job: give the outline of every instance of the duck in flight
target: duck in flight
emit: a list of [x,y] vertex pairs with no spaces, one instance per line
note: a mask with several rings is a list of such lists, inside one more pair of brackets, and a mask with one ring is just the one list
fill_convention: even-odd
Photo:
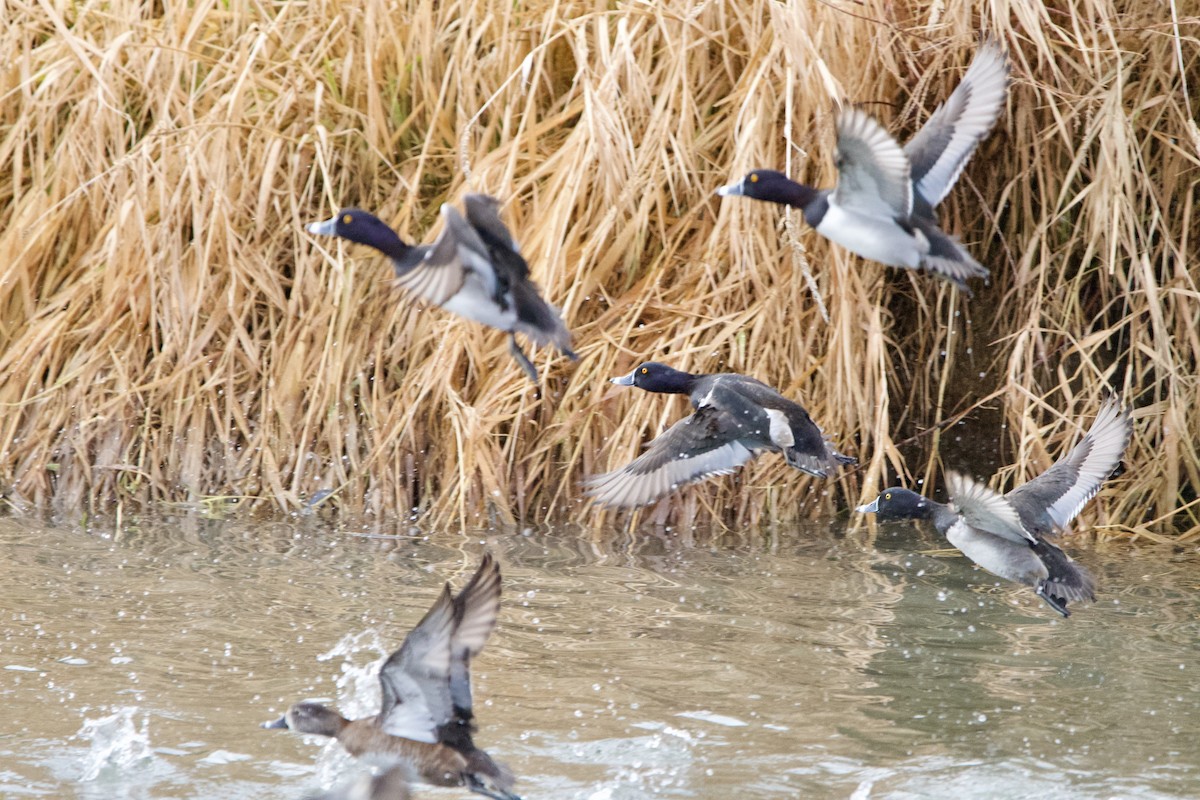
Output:
[[857,507],[859,513],[875,513],[880,520],[922,519],[931,521],[938,531],[975,564],[1000,577],[1033,587],[1038,596],[1064,617],[1069,616],[1068,602],[1094,601],[1094,582],[1090,574],[1049,540],[1072,521],[1116,468],[1133,431],[1129,412],[1114,397],[1103,405],[1089,431],[1071,451],[1042,474],[1003,495],[959,473],[947,473],[950,505],[939,503],[902,487],[886,488],[873,502]]
[[446,583],[437,601],[384,664],[380,672],[381,706],[378,715],[351,721],[319,702],[294,703],[282,718],[263,724],[263,728],[283,728],[337,739],[352,756],[372,755],[396,758],[427,783],[439,786],[462,786],[496,800],[521,800],[511,791],[515,777],[472,742],[475,729],[469,671],[470,661],[482,650],[498,619],[500,596],[500,570],[489,552],[470,581],[456,597]]
[[947,101],[938,107],[924,126],[903,148],[872,116],[857,108],[842,109],[836,117],[838,185],[827,190],[792,181],[780,172],[756,168],[738,182],[717,189],[720,196],[742,196],[801,209],[806,222],[820,234],[861,256],[896,268],[926,269],[968,293],[967,278],[986,278],[989,274],[956,239],[940,230],[934,211],[955,183],[979,143],[991,130],[1006,99],[1009,70],[1007,58],[995,41],[983,43],[966,73]]
[[458,315],[510,333],[510,353],[535,384],[539,381],[535,367],[517,343],[515,333],[522,333],[538,345],[553,344],[573,361],[579,359],[570,346],[571,337],[556,308],[542,298],[529,276],[529,268],[511,234],[498,215],[499,201],[489,195],[469,194],[464,198],[465,218],[450,204],[443,204],[440,211],[445,224],[442,235],[431,245],[408,245],[388,225],[374,215],[357,208],[342,208],[332,219],[308,224],[305,229],[312,234],[334,236],[372,247],[388,256],[394,268],[396,283],[423,300]]
[[645,362],[625,376],[610,379],[613,384],[637,387],[650,392],[686,394],[696,412],[676,423],[647,446],[647,451],[623,468],[587,479],[587,493],[599,504],[616,507],[636,507],[646,505],[684,485],[718,475],[731,473],[762,451],[781,452],[792,467],[821,478],[840,465],[855,463],[855,459],[836,452],[804,408],[756,379],[735,373],[690,374],[656,362]]

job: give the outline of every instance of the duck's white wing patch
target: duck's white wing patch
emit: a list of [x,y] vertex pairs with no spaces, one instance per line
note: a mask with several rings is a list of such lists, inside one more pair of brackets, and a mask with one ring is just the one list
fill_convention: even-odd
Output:
[[785,412],[777,409],[764,408],[769,422],[769,437],[774,444],[782,449],[787,449],[795,444],[795,439],[790,422]]
[[381,695],[380,724],[385,731],[408,738],[436,735],[433,729],[451,719],[450,674],[452,636],[457,623],[454,601],[449,586],[445,586],[439,598],[414,629],[409,633],[401,647],[388,658],[380,672]]
[[393,690],[399,698],[386,715],[381,714],[379,718],[380,727],[387,733],[392,735],[423,742],[436,743],[438,725],[415,681],[405,676],[401,675],[393,678],[392,683]]
[[458,259],[465,269],[473,273],[481,282],[488,295],[495,296],[499,295],[499,280],[495,270],[489,248],[475,228],[458,211],[448,204],[442,204],[441,213],[446,225],[446,230],[452,234],[457,250]]
[[846,209],[891,220],[896,217],[908,218],[912,208],[912,187],[908,158],[893,137],[872,117],[860,109],[852,108],[841,111],[837,120],[837,154],[836,163],[839,173],[838,183],[831,196],[831,202]]
[[948,490],[953,507],[972,528],[1020,543],[1035,543],[1037,539],[1025,529],[1016,510],[1003,496],[984,485],[956,472],[949,472],[947,476]]
[[1132,422],[1129,414],[1116,398],[1109,398],[1101,408],[1088,432],[1073,449],[1045,472],[1009,493],[1014,504],[1023,503],[1036,507],[1044,507],[1057,528],[1064,528],[1097,492],[1119,463],[1132,434]]
[[956,182],[979,142],[989,134],[1006,99],[1009,69],[1008,59],[997,43],[989,40],[981,46],[968,70],[949,98],[937,108],[923,127],[903,148],[911,164],[911,178],[921,196],[932,206],[937,206]]
[[751,459],[756,453],[735,438],[735,433],[723,413],[710,406],[701,406],[694,414],[678,422],[651,443],[646,452],[622,469],[590,478],[586,482],[586,493],[599,504],[617,507],[635,507],[648,504],[681,486],[710,477],[731,473]]

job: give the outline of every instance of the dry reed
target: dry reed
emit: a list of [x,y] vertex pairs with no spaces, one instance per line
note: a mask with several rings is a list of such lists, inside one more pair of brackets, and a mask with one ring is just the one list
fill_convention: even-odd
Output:
[[[1092,526],[1174,541],[1200,538],[1200,294],[1196,268],[1200,61],[1197,8],[1095,1],[1048,5],[1030,0],[974,4],[766,2],[646,3],[329,2],[59,3],[10,0],[0,30],[0,485],[11,506],[101,510],[159,502],[218,503],[234,497],[292,510],[322,496],[345,509],[472,525],[491,521],[613,518],[580,499],[580,478],[624,463],[686,409],[683,401],[612,387],[604,380],[649,357],[695,371],[745,371],[805,403],[842,451],[859,456],[861,467],[829,482],[810,481],[773,456],[644,512],[654,522],[787,520],[843,508],[898,476],[908,481],[940,475],[939,458],[980,475],[1007,462],[1006,481],[1035,475],[1087,425],[1110,385],[1138,409],[1126,470],[1084,516]],[[758,165],[829,183],[834,101],[862,103],[902,137],[913,132],[956,83],[985,32],[1010,50],[1015,76],[1006,112],[940,211],[944,228],[961,236],[994,277],[970,302],[941,282],[864,262],[827,243],[770,205],[714,199],[713,189]],[[583,361],[576,364],[538,352],[544,396],[539,398],[507,355],[504,335],[402,301],[388,284],[389,266],[372,251],[305,236],[301,225],[348,203],[373,209],[410,239],[429,241],[439,205],[470,190],[497,193],[547,298],[563,308]],[[959,430],[996,442],[995,455],[962,448]]]

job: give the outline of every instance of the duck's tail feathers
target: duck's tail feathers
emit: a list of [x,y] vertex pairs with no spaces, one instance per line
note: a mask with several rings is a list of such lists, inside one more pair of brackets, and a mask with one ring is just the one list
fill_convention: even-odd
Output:
[[785,457],[789,465],[815,477],[827,478],[831,470],[841,465],[857,464],[857,459],[840,453],[826,442],[825,453],[813,454],[801,451],[795,448],[785,450]]
[[918,224],[920,231],[924,234],[930,245],[929,253],[922,259],[921,266],[926,270],[953,283],[969,297],[973,294],[965,282],[969,279],[978,278],[987,279],[990,275],[990,271],[973,258],[955,237],[945,233],[932,224]]
[[513,288],[514,301],[517,313],[515,329],[525,335],[538,346],[552,344],[565,355],[574,360],[578,360],[578,355],[571,349],[571,336],[562,319],[560,311],[554,306],[543,299],[532,284],[524,283]]
[[1075,562],[1054,544],[1041,540],[1034,548],[1050,574],[1036,584],[1036,592],[1054,609],[1065,616],[1069,615],[1066,608],[1068,602],[1091,602],[1095,600],[1095,581],[1089,572]]

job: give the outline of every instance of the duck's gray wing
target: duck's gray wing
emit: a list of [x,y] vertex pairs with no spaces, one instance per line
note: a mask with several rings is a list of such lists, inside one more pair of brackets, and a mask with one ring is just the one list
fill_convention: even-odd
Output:
[[646,452],[621,469],[590,478],[586,481],[586,493],[599,504],[617,507],[636,507],[648,504],[681,486],[713,476],[731,473],[751,459],[756,453],[739,440],[742,429],[728,414],[705,404],[690,416],[679,421],[649,444]]
[[450,204],[442,204],[441,213],[445,224],[442,232],[436,241],[426,249],[424,258],[404,270],[397,270],[396,283],[430,303],[441,306],[460,291],[469,276],[477,276],[488,295],[495,296],[497,289],[497,280],[487,247],[473,227]]
[[975,530],[989,533],[1016,543],[1036,544],[1037,539],[1025,529],[1016,510],[1004,496],[960,473],[947,472],[947,486],[954,510]]
[[496,625],[500,606],[501,578],[498,564],[490,553],[485,553],[481,564],[469,582],[454,599],[454,611],[456,622],[451,639],[449,684],[454,716],[468,722],[472,716],[472,699],[469,670],[470,662],[483,648]]
[[928,121],[903,148],[911,165],[911,179],[919,196],[932,207],[936,207],[954,185],[978,144],[992,129],[1006,98],[1009,69],[1008,60],[998,43],[988,40],[981,46],[968,70],[949,98],[936,109]]
[[903,150],[891,135],[872,117],[860,109],[852,108],[841,111],[837,119],[837,148],[836,165],[839,172],[838,183],[831,196],[832,201],[843,208],[865,214],[890,219],[897,217],[908,218],[912,208],[912,186],[909,161]]
[[1132,434],[1132,422],[1128,411],[1122,408],[1116,397],[1107,400],[1098,413],[1090,429],[1073,449],[1045,472],[1007,494],[1010,503],[1020,510],[1026,523],[1044,534],[1064,528],[1096,493],[1118,465]]
[[438,599],[401,645],[384,664],[380,672],[381,706],[378,723],[389,734],[429,742],[437,742],[437,728],[451,718],[450,672],[452,641],[456,623],[455,604],[447,584]]
[[482,194],[468,194],[463,199],[467,221],[472,225],[485,241],[489,240],[519,255],[520,250],[510,231],[500,218],[499,213],[500,201],[493,196]]

